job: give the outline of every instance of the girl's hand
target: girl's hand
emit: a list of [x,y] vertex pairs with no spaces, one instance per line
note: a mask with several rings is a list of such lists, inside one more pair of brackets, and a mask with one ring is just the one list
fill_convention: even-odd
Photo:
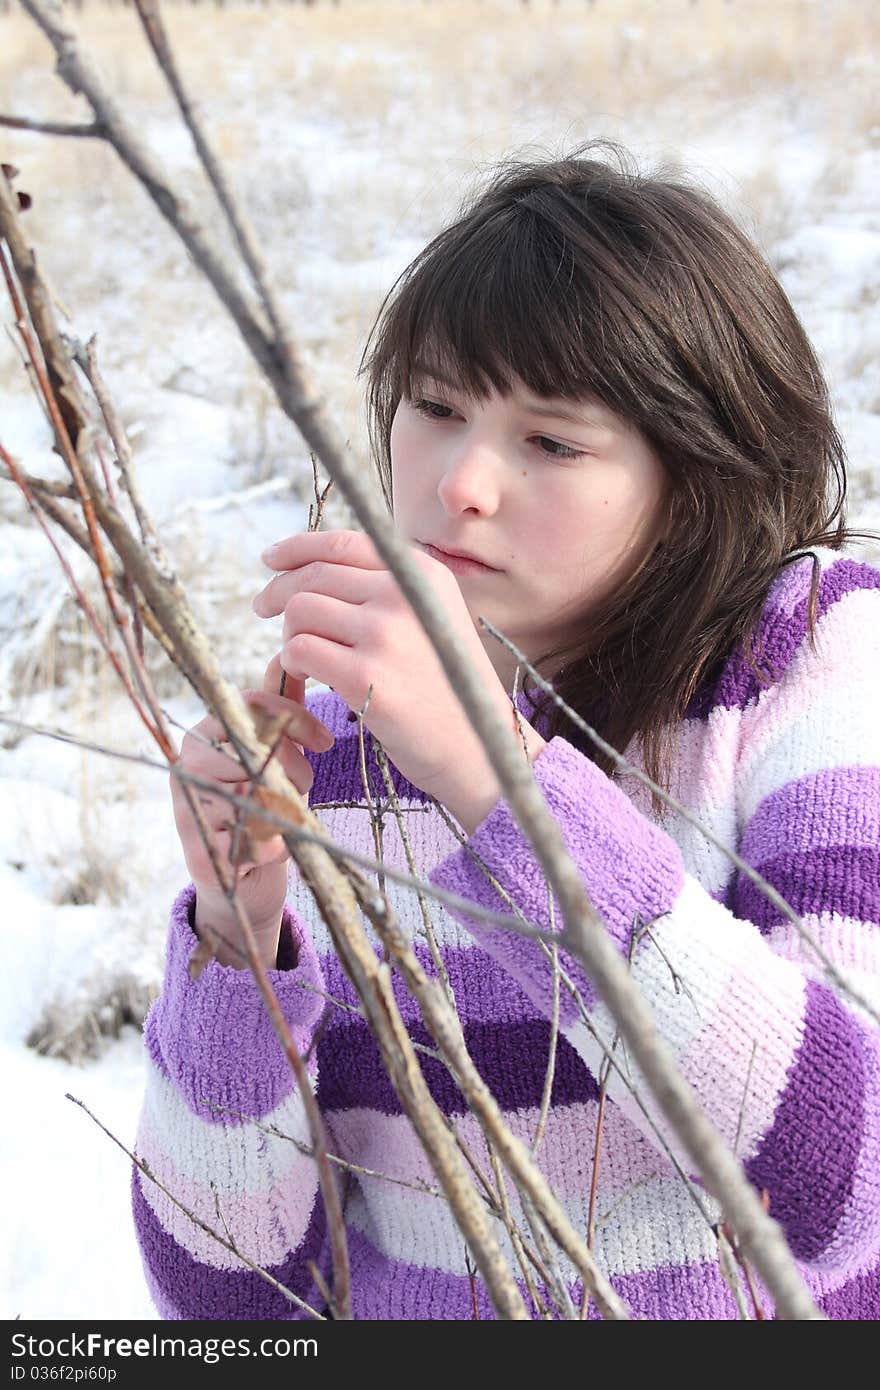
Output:
[[[457,795],[476,780],[490,797],[496,782],[481,745],[451,687],[430,642],[409,603],[368,536],[356,531],[333,530],[296,534],[269,548],[261,558],[279,572],[254,599],[253,610],[263,618],[284,614],[280,667],[297,681],[309,676],[331,687],[352,710],[361,711],[371,684],[372,692],[363,723],[381,743],[391,761],[413,785],[447,803],[455,815]],[[411,556],[445,607],[449,629],[497,702],[500,714],[512,727],[511,703],[477,633],[454,575],[440,562],[413,546]]]
[[[248,837],[249,851],[240,857],[235,877],[238,898],[264,951],[267,965],[274,962],[287,888],[289,853],[280,833],[266,838]],[[196,889],[195,928],[204,939],[206,928],[212,928],[228,946],[215,952],[222,964],[245,965],[235,917],[219,884],[201,835],[188,807],[180,781],[172,774],[169,779],[176,826],[188,869]],[[267,670],[263,691],[242,691],[248,705],[268,716],[285,715],[290,721],[287,732],[281,739],[276,753],[289,779],[303,795],[308,794],[313,778],[312,768],[302,748],[327,751],[334,739],[322,722],[304,708],[304,683],[288,680],[284,698],[277,693],[278,684]],[[178,762],[179,768],[215,782],[219,790],[247,796],[250,785],[219,720],[209,714],[184,735]],[[193,786],[221,861],[229,865],[236,810],[223,798]]]

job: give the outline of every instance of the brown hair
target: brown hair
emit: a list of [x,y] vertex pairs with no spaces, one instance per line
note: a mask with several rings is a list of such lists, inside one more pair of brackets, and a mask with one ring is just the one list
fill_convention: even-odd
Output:
[[[838,549],[856,536],[875,536],[845,527],[845,455],[817,357],[780,283],[757,249],[710,195],[678,178],[640,175],[625,152],[607,142],[591,142],[562,158],[536,162],[504,161],[451,225],[437,235],[400,276],[382,304],[364,350],[359,375],[366,373],[370,441],[386,502],[392,510],[390,432],[400,396],[413,394],[420,357],[477,398],[511,391],[517,377],[535,394],[579,399],[592,394],[641,431],[665,466],[670,480],[664,540],[585,621],[580,651],[549,651],[532,664],[553,671],[556,691],[619,751],[638,733],[648,775],[668,787],[672,732],[701,683],[716,675],[738,641],[760,682],[772,680],[760,670],[753,642],[769,585],[784,566],[816,544]],[[565,717],[547,695],[532,696],[533,709],[549,715],[546,737],[565,730]],[[808,626],[813,636],[819,567],[815,557]],[[591,744],[583,749],[611,776],[616,765]]]

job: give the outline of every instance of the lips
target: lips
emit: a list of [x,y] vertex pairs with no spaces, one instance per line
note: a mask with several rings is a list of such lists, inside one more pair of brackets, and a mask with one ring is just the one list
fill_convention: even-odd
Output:
[[420,541],[419,544],[429,551],[435,551],[440,557],[445,556],[455,559],[459,559],[472,562],[490,570],[496,570],[496,568],[480,557],[468,552],[448,547]]

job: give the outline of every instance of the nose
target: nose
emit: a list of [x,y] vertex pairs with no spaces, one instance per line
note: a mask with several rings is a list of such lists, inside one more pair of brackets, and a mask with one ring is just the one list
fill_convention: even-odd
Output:
[[449,515],[454,516],[470,511],[486,516],[492,516],[499,508],[502,462],[497,453],[487,442],[473,439],[462,441],[447,459],[437,489],[438,496]]

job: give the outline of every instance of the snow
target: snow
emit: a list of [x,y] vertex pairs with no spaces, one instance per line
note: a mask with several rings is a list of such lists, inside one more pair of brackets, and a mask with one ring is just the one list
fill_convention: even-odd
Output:
[[[571,89],[533,101],[532,86],[477,81],[504,66],[497,31],[470,35],[476,67],[469,86],[454,86],[458,29],[434,44],[438,7],[408,9],[404,36],[432,46],[430,62],[415,66],[384,22],[381,41],[356,25],[335,51],[345,91],[324,84],[314,102],[298,103],[295,82],[265,78],[272,24],[305,24],[300,7],[284,7],[284,17],[248,17],[229,67],[201,92],[203,112],[227,141],[234,180],[267,247],[285,306],[355,449],[366,455],[356,366],[366,333],[385,290],[451,212],[479,162],[529,144],[554,146],[599,133],[595,123],[648,159],[667,158],[693,170],[754,228],[820,351],[850,454],[851,524],[880,527],[880,394],[877,293],[880,246],[880,153],[877,127],[823,116],[824,93],[781,87],[720,94],[693,118],[684,70],[680,91],[659,103],[638,91],[663,10],[622,27],[618,38],[640,57],[618,102],[587,121]],[[0,724],[0,899],[4,964],[0,979],[0,1048],[7,1116],[2,1139],[2,1315],[8,1318],[153,1318],[129,1214],[129,1160],[65,1093],[78,1097],[127,1147],[133,1146],[142,1085],[141,1044],[134,1017],[159,987],[169,902],[186,880],[164,774]],[[139,194],[120,207],[109,156],[66,146],[63,178],[43,178],[33,136],[8,145],[35,195],[31,234],[84,339],[97,329],[105,372],[132,435],[140,488],[229,679],[253,686],[277,644],[277,632],[255,623],[248,602],[266,578],[257,556],[265,544],[304,526],[312,490],[308,453],[273,407],[238,341],[184,257]],[[0,710],[22,721],[155,759],[155,749],[83,628],[46,540],[9,486],[0,490]],[[65,478],[11,345],[0,338],[1,441],[33,473]],[[150,110],[127,52],[135,113],[170,174],[192,169],[192,146],[166,108]],[[46,111],[53,77],[34,57],[18,61],[10,109]],[[186,686],[165,676],[159,690],[178,737],[205,713]],[[566,7],[555,38],[545,24],[540,43],[576,51],[600,8]],[[285,57],[302,82],[328,60],[298,32]],[[61,547],[96,606],[102,596],[77,549],[62,537]],[[868,50],[851,54],[846,82],[872,86]],[[385,71],[385,103],[372,109],[369,92]],[[221,50],[225,10],[211,18],[213,42]],[[76,254],[95,237],[103,249],[100,262]],[[346,524],[332,506],[325,525]]]
[[129,1158],[104,1135],[82,1109],[64,1097],[70,1093],[108,1126],[129,1149],[133,1145],[142,1079],[140,1036],[131,1026],[101,1058],[82,1070],[52,1059],[39,1057],[16,1040],[0,1043],[7,1121],[2,1157],[3,1170],[2,1315],[8,1319],[157,1319],[146,1289],[129,1213]]

